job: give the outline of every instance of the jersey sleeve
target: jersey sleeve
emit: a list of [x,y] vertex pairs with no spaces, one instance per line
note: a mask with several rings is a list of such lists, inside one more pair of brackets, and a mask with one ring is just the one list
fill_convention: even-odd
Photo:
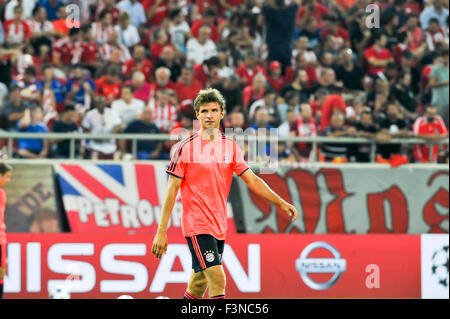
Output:
[[184,179],[186,167],[185,161],[183,159],[183,150],[182,146],[179,142],[175,147],[175,151],[173,153],[172,151],[171,159],[170,163],[166,171],[169,174],[179,178]]
[[249,167],[245,161],[240,146],[235,141],[234,143],[234,147],[235,151],[234,154],[234,158],[233,165],[234,163],[233,171],[239,176],[240,176],[246,172],[249,168]]

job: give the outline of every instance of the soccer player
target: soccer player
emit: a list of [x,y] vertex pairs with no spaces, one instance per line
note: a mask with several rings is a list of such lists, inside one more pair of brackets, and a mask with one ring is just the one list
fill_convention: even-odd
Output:
[[183,235],[186,239],[192,255],[192,270],[187,289],[184,299],[201,299],[208,287],[210,299],[223,299],[225,295],[225,274],[221,263],[227,226],[227,201],[234,172],[242,178],[253,192],[278,206],[295,221],[298,214],[294,206],[285,201],[272,191],[266,183],[254,174],[244,161],[241,149],[236,142],[220,133],[219,129],[220,123],[224,116],[225,100],[218,90],[210,88],[200,91],[194,102],[194,107],[197,119],[201,122],[201,129],[175,145],[170,164],[166,172],[170,174],[167,191],[157,233],[153,241],[152,252],[159,260],[166,251],[168,246],[167,231],[168,223],[179,188],[183,206],[182,225]]
[[6,195],[3,189],[4,186],[10,182],[11,176],[11,172],[12,170],[10,166],[4,163],[0,163],[0,300],[3,295],[3,287],[4,277],[6,273],[6,236],[4,219],[4,215],[6,204]]

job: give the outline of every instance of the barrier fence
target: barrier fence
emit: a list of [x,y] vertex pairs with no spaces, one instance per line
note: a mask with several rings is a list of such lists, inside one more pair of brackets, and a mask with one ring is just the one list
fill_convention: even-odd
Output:
[[[154,141],[178,140],[186,136],[180,135],[158,134],[105,134],[83,133],[29,133],[7,132],[0,132],[0,141],[7,139],[7,151],[10,158],[13,156],[13,141],[16,139],[47,139],[70,140],[70,159],[75,159],[76,140],[107,140],[114,139],[131,141],[131,150],[133,159],[136,159],[137,149],[137,142],[145,140]],[[270,136],[265,136],[265,141],[269,142],[273,141],[278,142],[295,142],[293,143],[303,142],[312,143],[312,162],[317,162],[316,151],[319,144],[327,143],[346,144],[371,144],[371,149],[370,156],[371,162],[375,162],[377,145],[382,145],[376,139],[372,139],[357,137],[292,137]],[[412,145],[419,144],[438,145],[449,145],[449,138],[438,141],[415,138],[395,138],[382,144],[401,144]],[[245,140],[249,141],[258,139],[259,143],[261,140],[261,136],[253,136],[245,135]],[[431,162],[433,152],[429,152]],[[239,135],[238,140],[244,138]]]

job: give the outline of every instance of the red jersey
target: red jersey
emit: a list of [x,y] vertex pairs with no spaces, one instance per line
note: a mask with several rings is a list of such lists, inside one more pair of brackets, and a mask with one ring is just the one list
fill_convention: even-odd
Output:
[[[322,27],[323,25],[322,21],[324,16],[328,14],[329,10],[324,6],[319,3],[317,3],[313,13],[312,12],[312,16],[316,18],[318,23],[318,27]],[[305,13],[307,9],[307,6],[300,6],[300,7],[299,11],[298,9],[297,20],[300,20]]]
[[[417,118],[413,125],[413,129],[414,135],[424,134],[428,135],[439,134],[446,134],[448,131],[442,119],[439,115],[436,115],[433,122],[428,122],[426,117],[424,116]],[[414,146],[414,154],[416,161],[423,162],[429,162],[430,150],[430,146],[425,144],[418,144]],[[439,146],[435,144],[432,148],[432,160],[434,163],[437,159]]]
[[268,76],[267,79],[274,91],[276,91],[278,94],[284,86],[285,84],[285,79],[281,76],[277,79],[274,78],[270,76]]
[[253,79],[256,74],[261,73],[266,76],[267,75],[265,69],[258,65],[257,65],[252,69],[247,68],[246,64],[242,64],[241,66],[237,68],[236,73],[239,77],[243,79],[247,79],[247,85],[252,85]]
[[81,56],[81,62],[86,63],[90,63],[95,62],[98,58],[98,46],[93,42],[83,42],[81,46],[82,53]]
[[[140,71],[145,75],[146,79],[146,81],[150,81],[151,77],[152,77],[153,65],[151,61],[146,59],[144,59],[141,64],[141,66],[139,70]],[[129,77],[136,69],[137,65],[136,60],[133,58],[125,62],[122,66],[122,72],[124,76]]]
[[81,57],[82,49],[80,43],[74,43],[70,41],[68,37],[64,37],[54,42],[53,49],[53,57],[59,56],[61,63],[66,64],[70,64],[78,62],[78,58],[76,57]]
[[[146,22],[149,25],[157,25],[159,26],[163,20],[167,17],[170,7],[169,2],[162,1],[157,7],[155,12],[152,18]],[[154,5],[156,1],[154,0],[144,0],[142,1],[141,2],[143,7],[146,12]]]
[[182,218],[182,228],[183,236],[189,237],[201,234],[210,234],[220,241],[225,239],[227,228],[227,201],[234,173],[240,176],[250,168],[245,162],[239,144],[221,134],[215,142],[206,142],[197,132],[176,144],[173,150],[170,164],[166,172],[182,179],[180,188],[183,209]]
[[377,67],[373,65],[369,62],[369,59],[373,57],[380,60],[388,60],[392,58],[392,56],[389,50],[387,49],[382,49],[378,51],[372,46],[364,51],[364,55],[367,62],[367,71],[369,75],[373,76],[384,70],[384,67]]
[[28,24],[24,21],[22,21],[17,24],[13,20],[9,20],[4,22],[4,35],[5,41],[17,44],[22,43],[31,38],[32,33],[30,28]]
[[104,76],[95,81],[96,90],[96,94],[99,95],[103,95],[107,100],[110,103],[115,100],[120,98],[121,90],[121,82],[119,81],[116,82],[111,84],[107,82],[106,76]]
[[328,35],[331,35],[332,40],[334,44],[334,48],[335,50],[339,50],[343,48],[345,44],[349,42],[350,38],[348,32],[343,28],[339,26],[336,32],[337,33],[332,33],[331,30],[326,29],[321,32],[320,35],[323,38]]
[[194,100],[200,90],[203,88],[201,82],[195,79],[193,79],[191,86],[188,86],[182,82],[177,82],[175,85],[175,92],[176,92],[179,99],[180,103],[184,101],[185,100]]

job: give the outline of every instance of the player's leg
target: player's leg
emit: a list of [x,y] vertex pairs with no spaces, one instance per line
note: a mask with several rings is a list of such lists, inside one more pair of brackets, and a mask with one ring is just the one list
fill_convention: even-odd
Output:
[[207,280],[203,271],[197,272],[197,273],[193,270],[192,270],[187,290],[186,289],[185,298],[188,299],[192,299],[189,297],[203,298],[204,295],[207,288]]
[[222,265],[215,265],[204,270],[205,276],[206,277],[209,290],[209,294],[210,298],[215,299],[221,299],[225,297],[226,277]]

